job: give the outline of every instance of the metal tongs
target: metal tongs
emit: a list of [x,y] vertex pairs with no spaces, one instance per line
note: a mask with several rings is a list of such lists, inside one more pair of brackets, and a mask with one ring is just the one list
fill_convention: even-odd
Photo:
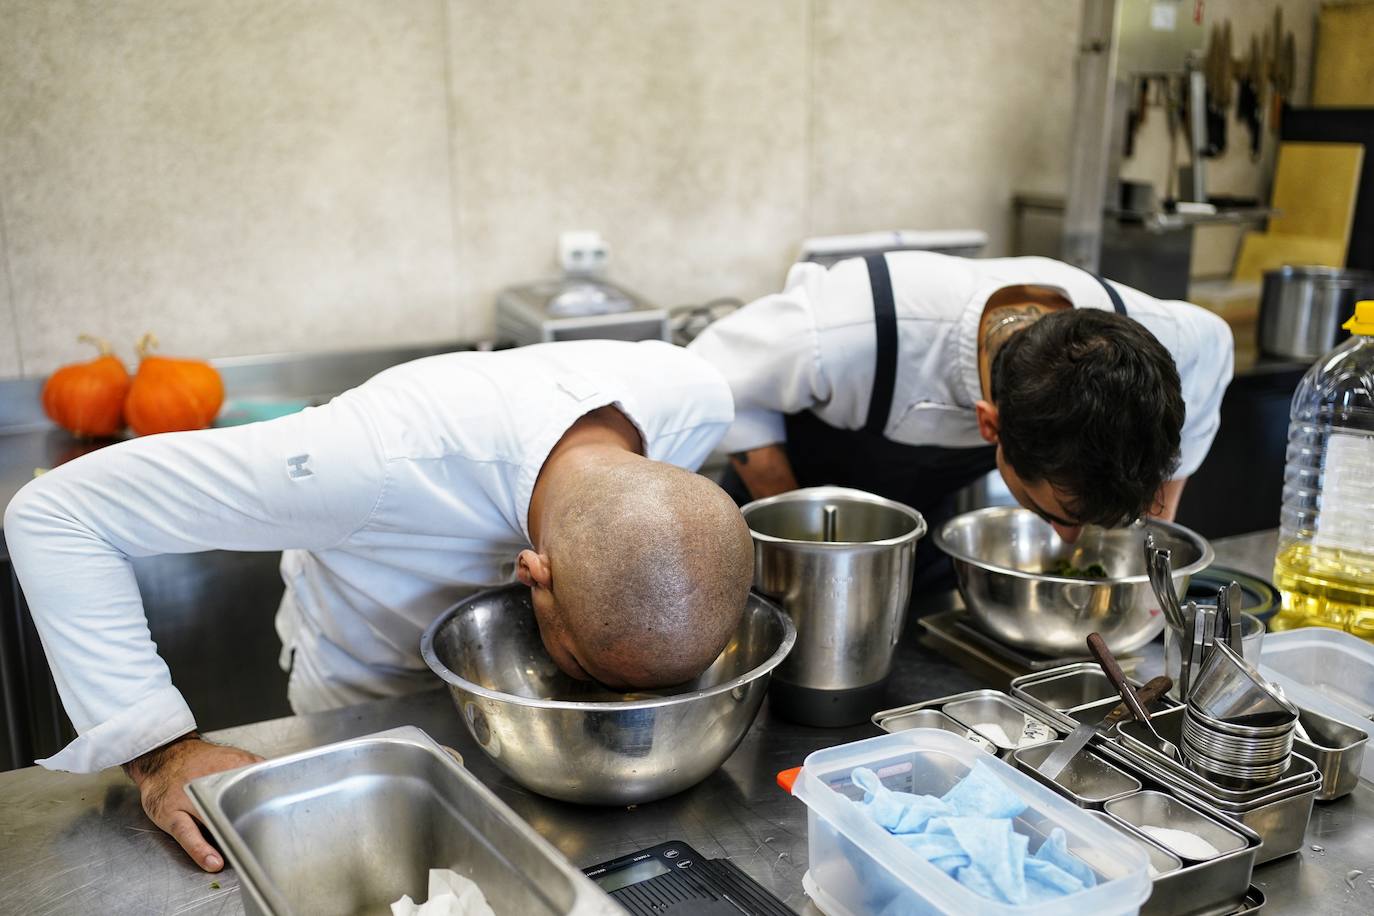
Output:
[[1242,593],[1239,584],[1234,581],[1219,590],[1215,606],[1198,604],[1192,601],[1181,605],[1174,587],[1170,551],[1157,545],[1151,531],[1145,538],[1146,565],[1151,585],[1168,623],[1179,635],[1181,661],[1178,687],[1180,697],[1186,702],[1192,686],[1192,676],[1201,669],[1216,642],[1222,641],[1238,655],[1242,655]]

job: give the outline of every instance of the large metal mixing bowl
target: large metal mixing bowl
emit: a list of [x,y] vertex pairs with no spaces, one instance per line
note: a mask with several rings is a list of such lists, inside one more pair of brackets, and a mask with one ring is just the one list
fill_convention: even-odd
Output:
[[[1099,632],[1115,653],[1129,653],[1147,644],[1162,631],[1166,620],[1148,580],[1143,541],[1148,530],[1154,532],[1156,543],[1172,552],[1173,583],[1180,596],[1186,592],[1189,577],[1212,563],[1214,552],[1205,538],[1180,525],[1156,520],[1115,529],[1086,529],[1076,546],[1062,542],[1051,526],[1033,513],[1018,507],[993,507],[962,514],[946,522],[932,537],[936,546],[952,558],[964,602],[977,624],[991,635],[1013,646],[1053,656],[1081,656],[1089,633]],[[1079,568],[1100,562],[1109,575],[1106,579],[1071,578],[1046,573],[1067,557]]]
[[685,790],[715,771],[738,745],[757,714],[773,669],[790,653],[796,638],[792,623],[778,607],[752,593],[737,633],[717,659],[697,680],[670,690],[618,695],[568,677],[551,660],[542,644],[527,587],[512,585],[477,593],[445,612],[425,631],[420,648],[426,662],[447,684],[455,704],[472,736],[498,767],[527,788],[548,796],[577,803],[619,805],[646,802]]

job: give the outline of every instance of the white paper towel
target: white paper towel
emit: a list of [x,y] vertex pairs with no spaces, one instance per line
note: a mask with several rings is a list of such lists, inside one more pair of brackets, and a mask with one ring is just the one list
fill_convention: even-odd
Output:
[[391,905],[392,916],[495,916],[478,885],[471,880],[445,868],[429,870],[428,900],[423,905],[414,903],[407,894]]

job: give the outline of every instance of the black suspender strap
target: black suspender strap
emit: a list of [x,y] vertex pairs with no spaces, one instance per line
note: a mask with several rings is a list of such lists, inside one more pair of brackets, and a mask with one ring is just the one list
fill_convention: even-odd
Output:
[[878,253],[865,258],[871,286],[876,337],[875,368],[865,431],[878,436],[883,435],[890,415],[896,377],[898,350],[897,322],[891,280],[885,256]]
[[1125,304],[1118,292],[1101,275],[1095,274],[1091,274],[1102,286],[1106,292],[1111,302],[1116,313],[1123,316],[1127,315]]

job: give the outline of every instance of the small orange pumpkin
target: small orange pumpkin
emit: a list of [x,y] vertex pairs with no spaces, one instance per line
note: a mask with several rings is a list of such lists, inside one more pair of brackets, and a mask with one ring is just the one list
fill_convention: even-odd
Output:
[[105,340],[82,334],[77,341],[98,346],[100,354],[95,360],[60,367],[45,382],[41,398],[44,411],[54,423],[80,437],[96,438],[113,436],[124,427],[123,406],[131,385],[129,375],[123,363],[111,353],[110,345]]
[[125,414],[131,428],[140,435],[207,428],[218,413],[224,397],[223,383],[217,371],[205,362],[152,355],[151,351],[157,346],[157,338],[151,333],[146,333],[135,347],[141,361],[125,402]]

